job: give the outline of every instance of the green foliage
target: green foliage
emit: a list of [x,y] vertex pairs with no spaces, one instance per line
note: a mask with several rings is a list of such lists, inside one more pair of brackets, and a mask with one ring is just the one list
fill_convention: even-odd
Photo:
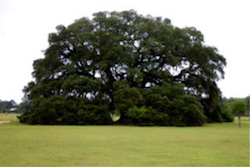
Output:
[[247,110],[247,104],[245,100],[246,99],[235,99],[232,103],[232,107],[231,105],[233,113],[239,116],[244,114]]
[[222,101],[221,106],[222,104],[222,115],[223,121],[228,122],[233,122],[234,120],[234,114],[232,110],[232,106],[231,103],[232,105],[231,101],[225,98],[223,98]]
[[222,117],[225,123],[226,122],[233,122],[234,120],[234,115],[232,111],[230,111],[232,110],[228,108],[231,106],[227,106],[224,110],[223,108]]
[[129,108],[137,106],[141,104],[142,98],[142,97],[138,88],[132,87],[134,88],[126,87],[124,88],[120,88],[115,91],[114,96],[115,103],[116,105],[116,109],[120,111],[120,112],[124,112]]
[[[219,54],[216,48],[204,45],[202,33],[193,27],[179,28],[172,25],[170,20],[157,17],[139,15],[135,10],[119,12],[101,12],[93,14],[93,19],[82,18],[67,27],[60,25],[56,27],[57,32],[49,34],[49,46],[46,50],[44,58],[36,60],[33,65],[34,70],[32,74],[35,80],[27,85],[24,89],[25,94],[32,103],[32,108],[20,117],[20,121],[33,124],[109,124],[109,114],[115,111],[120,112],[120,123],[131,122],[135,124],[176,125],[174,126],[202,125],[207,117],[210,122],[222,121],[222,113],[220,103],[221,93],[215,82],[224,77],[223,69],[226,64],[225,58]],[[137,118],[132,112],[145,113],[141,118]]]
[[[182,85],[178,85],[172,86],[165,83],[161,86],[157,86],[143,89],[140,96],[142,99],[140,105],[131,105],[132,106],[127,105],[128,110],[124,112],[125,120],[133,124],[138,125],[161,125],[182,126],[200,126],[206,122],[206,117],[204,114],[203,108],[202,106],[195,96],[191,95],[186,95],[184,91]],[[140,106],[142,107],[136,107]]]
[[87,104],[84,103],[84,99],[72,97],[65,98],[62,96],[52,96],[49,98],[42,98],[36,99],[32,106],[32,110],[28,110],[20,116],[19,115],[20,122],[24,123],[35,124],[62,124],[75,125],[82,124],[80,125],[91,124],[109,124],[111,121],[107,107]]
[[216,84],[217,83],[210,83],[208,82],[206,83],[208,87],[207,88],[208,93],[207,97],[201,99],[200,101],[204,108],[204,112],[205,114],[208,118],[208,122],[223,122],[222,113],[222,104],[221,93],[219,89]]
[[83,105],[79,111],[78,109],[77,115],[78,119],[78,123],[81,125],[95,125],[110,124],[112,122],[111,117],[110,117],[108,108],[105,106],[87,105]]
[[168,114],[160,112],[150,107],[151,108],[145,108],[147,107],[143,106],[139,108],[137,107],[129,108],[129,109],[125,114],[126,119],[130,121],[129,123],[133,124],[134,125],[169,125],[168,121],[169,119]]
[[204,114],[203,107],[200,103],[195,96],[191,95],[183,95],[177,99],[174,100],[170,111],[171,112],[170,117],[174,119],[173,120],[171,123],[172,125],[179,126],[198,126],[203,125],[206,121],[207,117]]

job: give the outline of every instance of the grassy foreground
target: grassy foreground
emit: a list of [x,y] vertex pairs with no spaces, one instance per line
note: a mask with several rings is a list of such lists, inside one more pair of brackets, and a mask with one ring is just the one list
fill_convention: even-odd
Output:
[[213,124],[207,124],[202,127],[146,127],[124,126],[35,126],[19,124],[15,118],[10,115],[0,115],[0,120],[6,120],[11,119],[11,124],[0,124],[0,166],[249,166],[249,122],[248,118],[242,120],[242,128],[238,128],[237,122],[233,123]]

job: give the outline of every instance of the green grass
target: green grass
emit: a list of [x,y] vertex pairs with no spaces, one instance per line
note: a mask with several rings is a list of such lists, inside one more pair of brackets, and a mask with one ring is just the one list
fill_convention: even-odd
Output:
[[20,114],[6,114],[0,113],[0,121],[8,121],[17,122],[18,121],[17,116]]
[[[250,123],[250,117],[241,117],[241,122],[244,123]],[[238,117],[235,117],[234,122],[238,123]]]
[[[249,120],[242,121],[242,128],[238,128],[237,122],[232,123],[208,124],[202,127],[147,127],[125,126],[45,126],[35,125],[35,126],[19,124],[16,119],[12,119],[10,124],[0,124],[0,166],[249,166]],[[0,115],[0,120],[7,116]]]

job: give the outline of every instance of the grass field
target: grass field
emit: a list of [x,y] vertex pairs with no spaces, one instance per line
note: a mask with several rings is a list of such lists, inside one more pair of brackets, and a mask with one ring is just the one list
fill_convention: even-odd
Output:
[[125,126],[45,126],[35,125],[35,126],[19,124],[14,115],[0,115],[0,120],[11,120],[11,124],[0,124],[0,166],[249,166],[249,119],[245,117],[242,121],[242,128],[238,128],[237,122],[231,123],[225,123],[207,124],[202,127],[147,127]]

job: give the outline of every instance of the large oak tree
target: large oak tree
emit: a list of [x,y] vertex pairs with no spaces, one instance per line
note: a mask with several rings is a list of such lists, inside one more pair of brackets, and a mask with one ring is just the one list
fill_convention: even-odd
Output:
[[113,112],[121,114],[120,123],[155,125],[201,125],[205,122],[207,117],[209,121],[221,121],[220,92],[216,82],[224,77],[223,69],[226,64],[225,58],[219,54],[216,48],[205,45],[202,33],[193,27],[179,28],[172,25],[170,20],[159,17],[142,16],[131,10],[120,12],[103,12],[95,13],[92,19],[83,17],[67,27],[61,25],[57,26],[57,32],[49,35],[49,46],[45,52],[45,57],[37,60],[33,63],[34,70],[32,74],[35,80],[31,82],[25,87],[24,92],[33,103],[32,109],[24,113],[20,118],[21,122],[33,124],[107,124],[112,123],[109,114]]

